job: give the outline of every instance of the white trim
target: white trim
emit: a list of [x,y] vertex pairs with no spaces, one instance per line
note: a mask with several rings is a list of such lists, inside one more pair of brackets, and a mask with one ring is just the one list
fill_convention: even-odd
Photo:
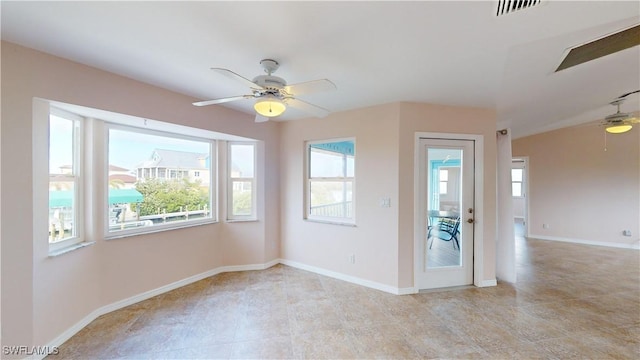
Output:
[[[315,140],[309,140],[304,143],[304,185],[303,189],[304,193],[304,205],[303,220],[307,220],[330,224],[345,225],[349,225],[356,226],[356,157],[357,153],[356,144],[356,136],[350,137]],[[310,210],[311,202],[311,182],[326,180],[341,181],[345,184],[350,181],[351,185],[352,197],[351,204],[351,217],[332,217],[312,215]],[[353,156],[354,162],[353,176],[347,177],[347,163],[345,157],[344,170],[344,177],[333,177],[325,178],[321,177],[311,178],[311,145],[336,142],[345,142],[347,141],[353,142],[354,150]],[[346,202],[346,198],[343,200]]]
[[417,288],[415,287],[409,287],[405,288],[398,288],[397,291],[398,289],[397,295],[403,295],[416,294],[419,292]]
[[[148,299],[153,297],[190,284],[198,281],[221,273],[230,272],[264,270],[269,268],[278,264],[282,264],[321,275],[397,295],[405,295],[418,293],[418,289],[414,287],[398,288],[384,284],[312,266],[284,259],[275,259],[262,264],[255,264],[228,266],[224,266],[203,272],[172,283],[168,284],[98,308],[87,315],[82,319],[64,331],[43,347],[46,348],[53,348],[58,347],[68,340],[98,317],[103,315]],[[35,354],[26,358],[28,359],[39,360],[44,358],[46,354],[41,355]],[[495,280],[487,280],[480,286],[496,286]]]
[[95,243],[95,241],[83,241],[85,242],[76,243],[67,247],[61,248],[57,250],[53,251],[49,251],[48,257],[56,257],[76,250],[82,248],[96,244]]
[[482,287],[488,287],[497,286],[497,281],[496,279],[492,279],[490,280],[483,280],[477,285],[475,286]]
[[601,246],[627,249],[640,250],[640,239],[638,239],[628,243],[610,242],[596,241],[580,239],[569,238],[550,236],[538,235],[532,234],[526,237],[536,240],[555,241],[572,243],[586,245]]
[[[144,234],[148,234],[193,226],[216,223],[218,222],[217,213],[217,185],[216,181],[218,177],[217,171],[217,156],[217,151],[218,147],[215,139],[206,138],[207,131],[192,128],[191,134],[179,133],[173,133],[160,130],[150,129],[143,129],[131,126],[99,120],[103,125],[103,134],[101,134],[104,141],[104,152],[102,155],[104,160],[103,169],[107,181],[101,186],[104,186],[104,192],[102,198],[103,237],[105,240],[118,239]],[[109,213],[109,186],[108,181],[111,134],[112,130],[130,134],[139,134],[145,136],[152,136],[201,143],[207,145],[209,153],[209,216],[201,218],[175,221],[159,224],[150,227],[144,226],[136,228],[117,230],[110,230]],[[183,126],[184,129],[190,129]]]
[[[262,264],[255,264],[219,267],[154,289],[133,296],[101,307],[93,311],[78,322],[63,332],[43,347],[50,348],[58,347],[64,343],[98,317],[103,315],[148,299],[153,297],[221,273],[228,272],[259,270],[264,270],[280,263],[279,258]],[[26,359],[43,359],[47,354],[39,355],[34,354]]]
[[[401,290],[403,293],[417,293],[413,288],[404,288],[402,289],[376,282],[340,273],[313,266],[300,263],[284,259],[280,259],[280,263],[289,266],[319,274],[325,276],[363,286],[378,290],[397,295],[401,295]],[[405,292],[407,291],[413,291],[411,292]]]
[[[484,222],[483,218],[484,210],[484,135],[474,134],[442,133],[432,132],[415,132],[414,139],[414,198],[421,197],[419,183],[419,170],[420,166],[419,151],[419,143],[421,138],[428,138],[452,140],[470,140],[474,141],[474,164],[475,168],[474,193],[474,217],[475,221],[474,230],[474,258],[473,285],[480,287],[487,280],[483,280],[484,276]],[[418,228],[420,220],[421,203],[414,200],[414,287],[418,288],[416,277],[417,269],[418,256],[416,244],[420,241],[420,232]]]
[[93,118],[100,119],[107,122],[143,129],[172,133],[182,134],[188,136],[217,140],[242,141],[251,141],[255,139],[223,133],[182,125],[124,114],[82,106],[55,101],[45,100],[60,109],[88,118]]
[[[226,189],[227,193],[225,198],[226,208],[226,222],[245,221],[257,221],[257,199],[258,195],[256,190],[257,178],[257,141],[227,141],[226,144],[225,158],[226,170]],[[253,149],[253,177],[232,177],[233,163],[231,147],[235,145],[251,146]],[[233,188],[234,182],[251,182],[251,215],[233,215]]]

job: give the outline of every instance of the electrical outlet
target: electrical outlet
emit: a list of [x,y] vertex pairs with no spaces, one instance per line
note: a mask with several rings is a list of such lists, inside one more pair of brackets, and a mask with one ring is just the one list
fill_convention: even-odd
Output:
[[632,236],[632,234],[630,230],[623,230],[622,234],[625,236]]
[[355,264],[355,254],[351,254],[349,257],[349,261],[351,264]]
[[380,206],[383,207],[390,207],[390,198],[380,198]]
[[543,229],[549,229],[550,228],[549,224],[544,223],[543,225]]

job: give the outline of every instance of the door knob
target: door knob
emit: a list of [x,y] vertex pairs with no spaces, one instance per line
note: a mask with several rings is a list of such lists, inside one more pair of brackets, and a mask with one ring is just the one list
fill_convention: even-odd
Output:
[[467,221],[467,223],[474,223],[474,219],[473,218],[469,218]]

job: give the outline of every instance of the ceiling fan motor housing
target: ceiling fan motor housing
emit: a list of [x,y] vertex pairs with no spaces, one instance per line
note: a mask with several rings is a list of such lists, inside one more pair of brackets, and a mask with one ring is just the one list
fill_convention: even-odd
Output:
[[260,95],[269,94],[274,95],[280,97],[283,90],[286,85],[286,81],[280,77],[269,75],[261,75],[254,78],[253,81],[256,84],[262,87],[264,89],[254,89],[254,95]]
[[626,113],[618,113],[607,116],[605,119],[606,122],[611,123],[618,123],[623,122],[631,117],[630,116],[630,115]]

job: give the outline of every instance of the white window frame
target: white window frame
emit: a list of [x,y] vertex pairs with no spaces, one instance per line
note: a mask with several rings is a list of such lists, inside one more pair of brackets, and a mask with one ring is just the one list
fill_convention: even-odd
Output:
[[[74,214],[73,221],[75,235],[67,239],[56,242],[49,242],[49,253],[54,253],[62,251],[67,248],[71,248],[83,242],[85,237],[84,230],[84,224],[85,204],[83,195],[84,191],[84,178],[83,174],[84,162],[84,143],[83,139],[84,129],[83,124],[84,118],[75,114],[54,107],[50,107],[49,112],[49,116],[53,115],[72,122],[73,128],[72,140],[73,138],[72,171],[69,177],[73,179],[74,187],[73,202],[73,210]],[[49,174],[50,154],[50,150],[47,145],[47,174]],[[50,134],[50,117],[47,122],[47,137],[49,140]],[[47,205],[47,215],[50,209]],[[50,187],[50,180],[46,182]]]
[[[439,169],[439,194],[442,195],[447,195],[448,191],[448,176],[449,170],[447,169]],[[446,175],[444,181],[443,178],[442,174]]]
[[167,137],[194,141],[205,142],[209,144],[210,160],[209,183],[209,189],[210,217],[157,224],[152,226],[110,231],[109,228],[108,193],[109,195],[108,181],[105,181],[103,218],[104,220],[104,238],[107,240],[120,238],[135,235],[145,234],[158,232],[206,224],[217,223],[217,175],[216,166],[217,168],[216,141],[212,139],[157,130],[144,129],[137,127],[113,123],[105,121],[105,150],[104,154],[105,172],[105,179],[108,179],[109,148],[109,134],[110,130],[118,130],[157,136]]
[[[305,145],[305,184],[304,189],[305,193],[304,198],[304,220],[334,224],[355,226],[356,222],[356,171],[355,167],[356,157],[356,140],[353,136],[352,138],[342,138],[307,141]],[[321,177],[311,178],[311,146],[315,144],[319,144],[335,142],[342,142],[344,141],[351,141],[354,145],[354,168],[352,177],[347,177],[346,160],[344,166],[344,177]],[[341,181],[345,183],[351,182],[352,201],[351,217],[337,217],[321,216],[311,214],[311,183],[315,181]]]
[[[524,166],[514,166],[511,168],[511,172],[516,169],[521,170],[522,174],[521,175],[521,179],[522,180],[518,181],[513,180],[513,175],[511,175],[512,179],[511,178],[512,188],[512,197],[515,198],[523,198],[525,193],[524,190],[524,173],[525,171]],[[520,186],[520,194],[522,194],[518,196],[513,194],[513,184],[514,184],[519,182]]]
[[[243,141],[227,141],[227,160],[226,158],[227,165],[227,221],[253,221],[257,220],[257,183],[256,179],[257,175],[257,142]],[[232,154],[231,147],[234,145],[249,145],[253,147],[253,177],[232,177]],[[233,215],[233,186],[235,182],[250,182],[252,191],[251,198],[251,213],[248,215]]]

